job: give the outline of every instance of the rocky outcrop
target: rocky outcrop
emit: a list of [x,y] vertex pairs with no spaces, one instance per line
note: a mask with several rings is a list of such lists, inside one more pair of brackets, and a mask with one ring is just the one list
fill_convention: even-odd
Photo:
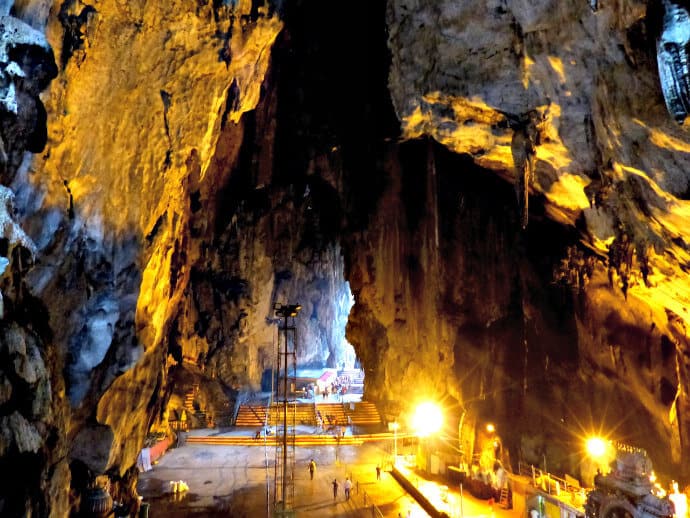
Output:
[[[481,3],[409,0],[341,5],[323,1],[268,2],[114,3],[67,0],[49,13],[46,2],[4,2],[1,15],[21,46],[7,40],[2,99],[3,181],[12,188],[21,226],[13,220],[10,191],[6,192],[3,294],[7,294],[0,381],[2,460],[31,459],[9,506],[60,516],[79,503],[68,501],[69,472],[75,493],[103,474],[131,493],[134,461],[151,425],[166,418],[166,400],[182,401],[171,385],[170,367],[186,363],[194,377],[214,379],[214,393],[257,390],[276,355],[276,303],[300,303],[298,359],[301,364],[337,366],[354,361],[350,341],[367,372],[366,396],[382,403],[386,416],[403,418],[413,404],[404,396],[413,385],[416,397],[443,398],[455,430],[490,419],[512,434],[503,441],[513,455],[569,469],[566,449],[553,439],[609,425],[623,438],[649,449],[659,470],[687,475],[688,343],[686,325],[687,134],[666,109],[657,73],[656,41],[663,31],[663,13],[642,3],[488,1]],[[61,70],[45,96],[48,133],[38,95],[56,71],[40,30],[44,24]],[[344,334],[341,324],[352,304],[351,288],[355,303]],[[31,162],[23,153],[42,149],[46,149]]]
[[[227,388],[229,397],[239,390],[259,388],[264,369],[274,361],[276,324],[273,303],[300,300],[307,317],[300,321],[300,362],[335,365],[343,362],[344,324],[334,329],[329,322],[345,318],[351,302],[342,271],[342,255],[336,241],[319,239],[314,206],[309,190],[322,192],[320,184],[282,184],[270,189],[272,154],[260,145],[270,146],[272,131],[260,135],[252,125],[269,128],[276,108],[269,95],[257,109],[275,40],[283,26],[278,3],[236,2],[183,6],[131,3],[124,8],[110,4],[66,1],[49,21],[46,31],[61,64],[60,75],[48,94],[48,145],[39,159],[14,171],[14,186],[24,229],[36,245],[37,260],[26,272],[28,297],[43,304],[41,327],[51,339],[51,376],[60,380],[61,423],[56,432],[62,448],[54,452],[70,465],[75,496],[105,472],[114,482],[128,475],[151,424],[162,418],[169,393],[168,366],[191,360]],[[45,495],[52,513],[64,515],[69,479],[60,470],[61,491]],[[39,26],[42,19],[39,5],[21,4],[13,7]],[[257,177],[249,166],[247,158],[261,164]]]
[[29,166],[31,152],[41,152],[46,142],[46,111],[38,95],[58,73],[51,49],[41,31],[31,26],[31,20],[12,15],[6,1],[0,4],[0,176],[3,184],[0,188],[0,320],[0,469],[10,474],[0,491],[0,513],[9,516],[63,514],[68,508],[69,467],[64,460],[65,451],[64,432],[67,426],[62,414],[65,407],[64,387],[59,370],[61,364],[55,353],[43,304],[31,294],[27,284],[27,273],[36,260],[37,249],[34,242],[23,230],[18,220],[16,193],[7,186],[16,176],[17,170]]
[[[686,134],[666,112],[656,69],[655,43],[661,32],[661,14],[638,1],[588,7],[585,3],[486,2],[479,4],[393,1],[388,4],[389,47],[393,58],[388,86],[406,137],[428,135],[456,153],[469,155],[474,163],[514,183],[519,199],[526,199],[522,192],[542,201],[545,215],[565,228],[577,229],[582,246],[575,259],[563,257],[568,270],[578,272],[577,339],[578,373],[584,385],[601,376],[600,394],[629,393],[641,406],[637,422],[646,422],[659,434],[643,443],[657,456],[678,467],[689,451],[684,422],[686,335],[677,331],[685,320],[689,294],[682,281],[688,251],[681,229],[687,211]],[[616,420],[604,413],[605,404],[589,406],[604,421]],[[533,304],[523,305],[526,322],[534,321]],[[630,364],[635,354],[639,354],[635,369]],[[658,360],[668,353],[677,360]],[[526,212],[526,203],[517,208]],[[619,352],[625,359],[614,359]]]

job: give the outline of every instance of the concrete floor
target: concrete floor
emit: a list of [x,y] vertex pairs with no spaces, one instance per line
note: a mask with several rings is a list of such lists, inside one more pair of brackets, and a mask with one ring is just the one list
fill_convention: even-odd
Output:
[[[258,518],[271,517],[274,470],[274,447],[265,447],[260,440],[255,446],[232,446],[189,443],[169,450],[149,472],[139,474],[138,492],[149,505],[149,518],[209,517]],[[425,517],[430,515],[399,484],[386,469],[392,460],[390,440],[359,445],[327,446],[298,446],[295,450],[295,516],[301,518],[358,517]],[[404,458],[405,448],[400,445],[398,467],[439,511],[443,511],[454,518],[517,518],[517,512],[497,507],[489,508],[488,502],[476,499],[465,492],[461,500],[458,487],[445,488],[442,477],[429,475],[414,469],[414,455]],[[253,430],[233,427],[228,429],[191,430],[189,436],[253,436]],[[183,480],[190,489],[182,494],[172,494],[170,481]],[[347,475],[354,482],[351,500],[344,500],[343,483]],[[297,433],[303,436],[316,433],[315,427],[298,425]],[[314,480],[310,480],[308,466],[312,457],[317,465]],[[338,498],[334,500],[331,483],[336,477],[340,485]],[[384,467],[380,481],[376,480],[376,464]],[[381,511],[381,515],[371,513],[372,502]]]
[[[150,518],[195,516],[246,518],[269,517],[272,500],[273,449],[260,446],[216,446],[188,444],[181,447],[169,450],[149,472],[140,474],[138,490],[148,504]],[[388,472],[384,471],[380,481],[376,480],[376,465],[383,462],[387,454],[379,444],[372,443],[359,446],[324,446],[295,448],[295,516],[302,518],[350,517],[360,516],[356,510],[364,508],[364,496],[366,492],[368,509],[373,501],[385,517],[409,516],[422,517],[429,515],[400,486]],[[173,480],[183,480],[189,485],[189,491],[176,495],[172,494],[169,482]],[[351,501],[344,501],[343,484],[346,476],[350,476],[354,483]],[[314,480],[310,480],[308,466],[310,458],[315,458],[317,468]],[[334,478],[338,479],[340,486],[338,498],[334,500],[331,483]],[[266,470],[266,459],[272,468]],[[267,497],[267,486],[271,496]]]

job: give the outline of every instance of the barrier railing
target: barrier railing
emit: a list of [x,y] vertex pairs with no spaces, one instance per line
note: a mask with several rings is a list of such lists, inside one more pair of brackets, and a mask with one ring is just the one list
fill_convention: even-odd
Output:
[[581,508],[584,504],[586,496],[586,490],[579,485],[571,482],[570,483],[565,479],[556,476],[532,465],[519,463],[518,466],[518,473],[523,476],[530,478],[533,486],[548,494],[556,497],[560,500],[575,507]]
[[[565,479],[556,476],[532,465],[530,465],[519,463],[518,468],[520,473],[518,474],[531,478],[533,486],[540,488],[549,494],[554,494],[558,495],[561,491],[566,491],[575,489],[574,485],[570,487],[568,483]],[[577,487],[578,491],[580,488],[578,485]]]
[[356,510],[360,516],[375,518],[383,518],[384,515],[365,490],[360,488],[359,481],[354,481],[354,494],[362,501],[362,506],[357,508]]

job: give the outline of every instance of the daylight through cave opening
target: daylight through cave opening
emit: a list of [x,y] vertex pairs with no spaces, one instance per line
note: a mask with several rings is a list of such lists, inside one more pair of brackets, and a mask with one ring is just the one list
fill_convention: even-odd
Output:
[[[345,330],[350,311],[355,302],[348,282],[342,279],[342,271],[334,272],[335,281],[328,284],[322,277],[307,283],[303,286],[304,303],[300,302],[302,314],[294,320],[297,329],[296,366],[296,392],[309,400],[360,400],[363,393],[363,371],[352,344],[346,339]],[[280,327],[278,325],[276,342],[278,351],[281,347]]]

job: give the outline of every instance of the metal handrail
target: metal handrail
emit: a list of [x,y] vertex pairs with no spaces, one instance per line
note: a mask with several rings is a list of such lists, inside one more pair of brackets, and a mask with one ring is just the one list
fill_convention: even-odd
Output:
[[579,491],[581,487],[570,484],[565,480],[530,464],[526,464],[518,463],[518,474],[530,478],[534,487],[540,488],[550,494],[557,494],[561,491]]
[[[362,496],[363,508],[358,508],[357,511],[360,516],[371,516],[371,518],[384,518],[383,514],[376,504],[375,505],[366,491],[367,490],[361,489]],[[359,481],[354,481],[355,494],[358,496],[360,495]]]

